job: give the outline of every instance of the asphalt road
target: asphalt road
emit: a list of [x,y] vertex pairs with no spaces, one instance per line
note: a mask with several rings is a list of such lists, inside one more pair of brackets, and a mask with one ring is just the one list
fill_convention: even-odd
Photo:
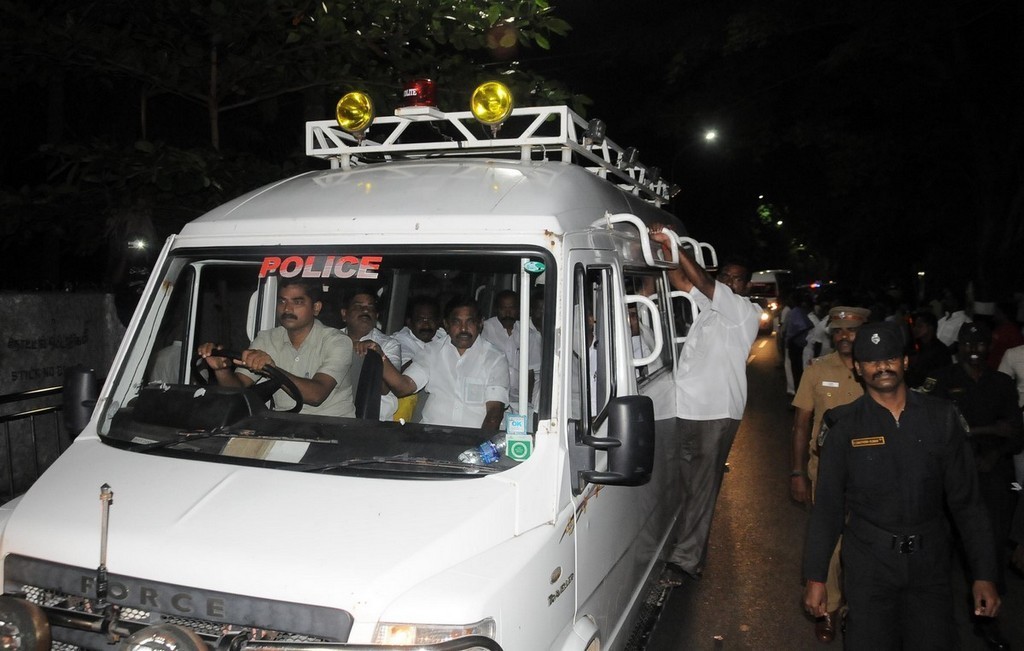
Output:
[[[801,608],[800,559],[808,513],[789,499],[789,448],[792,417],[772,336],[757,339],[748,363],[749,395],[745,416],[730,455],[711,535],[708,562],[703,579],[672,589],[647,644],[647,651],[670,651],[714,649],[791,650],[841,648],[841,637],[827,646],[814,640],[812,621]],[[1000,621],[1003,631],[1016,648],[1024,648],[1024,578],[1010,573]],[[963,607],[956,610],[962,646],[967,651],[988,648],[972,634],[968,620],[966,583],[958,576],[954,585],[963,587]]]

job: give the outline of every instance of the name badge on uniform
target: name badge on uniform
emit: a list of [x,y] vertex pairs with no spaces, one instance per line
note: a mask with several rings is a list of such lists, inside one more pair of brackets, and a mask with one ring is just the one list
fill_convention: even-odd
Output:
[[838,382],[833,381],[823,380],[822,382],[822,386],[833,388],[837,388],[840,386]]
[[851,446],[855,448],[862,447],[885,445],[885,436],[876,436],[874,437],[869,437],[853,439],[851,441]]

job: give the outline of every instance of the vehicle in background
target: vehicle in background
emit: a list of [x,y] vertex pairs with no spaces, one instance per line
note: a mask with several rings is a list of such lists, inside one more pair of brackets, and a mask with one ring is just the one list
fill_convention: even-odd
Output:
[[752,276],[749,293],[750,299],[762,307],[763,311],[760,323],[761,332],[769,332],[778,327],[777,321],[782,305],[782,300],[794,287],[792,271],[775,269],[755,271]]

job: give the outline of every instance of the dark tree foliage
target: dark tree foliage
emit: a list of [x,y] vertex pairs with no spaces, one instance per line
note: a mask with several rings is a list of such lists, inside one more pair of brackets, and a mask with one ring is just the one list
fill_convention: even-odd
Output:
[[[158,239],[216,204],[285,174],[317,164],[302,157],[304,120],[331,117],[336,99],[351,89],[369,91],[381,113],[394,110],[404,81],[429,76],[440,84],[439,104],[448,111],[464,107],[474,83],[499,76],[513,87],[520,104],[575,101],[562,86],[520,66],[516,57],[532,49],[548,50],[552,39],[566,34],[570,25],[556,15],[547,0],[393,0],[370,3],[356,0],[171,0],[136,2],[129,0],[58,0],[42,3],[0,0],[0,97],[9,108],[0,120],[0,207],[5,215],[0,249],[6,256],[31,249],[41,264],[18,266],[24,273],[5,276],[1,287],[52,287],[68,283],[122,283],[128,267],[148,261],[124,250],[124,243],[141,236]],[[69,270],[61,261],[91,259],[96,263]]]

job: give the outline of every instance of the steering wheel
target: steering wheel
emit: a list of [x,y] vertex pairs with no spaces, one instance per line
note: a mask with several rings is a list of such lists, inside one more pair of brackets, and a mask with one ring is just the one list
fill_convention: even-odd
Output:
[[[256,383],[246,389],[255,393],[261,402],[268,402],[278,389],[284,390],[286,394],[295,401],[295,405],[287,410],[279,410],[291,413],[298,413],[304,405],[304,400],[297,386],[284,372],[273,366],[265,366],[259,373],[267,378],[267,381]],[[212,351],[211,356],[227,358],[231,360],[242,358],[241,352],[230,349],[216,349]],[[196,363],[197,367],[204,363],[204,358],[198,357]]]

